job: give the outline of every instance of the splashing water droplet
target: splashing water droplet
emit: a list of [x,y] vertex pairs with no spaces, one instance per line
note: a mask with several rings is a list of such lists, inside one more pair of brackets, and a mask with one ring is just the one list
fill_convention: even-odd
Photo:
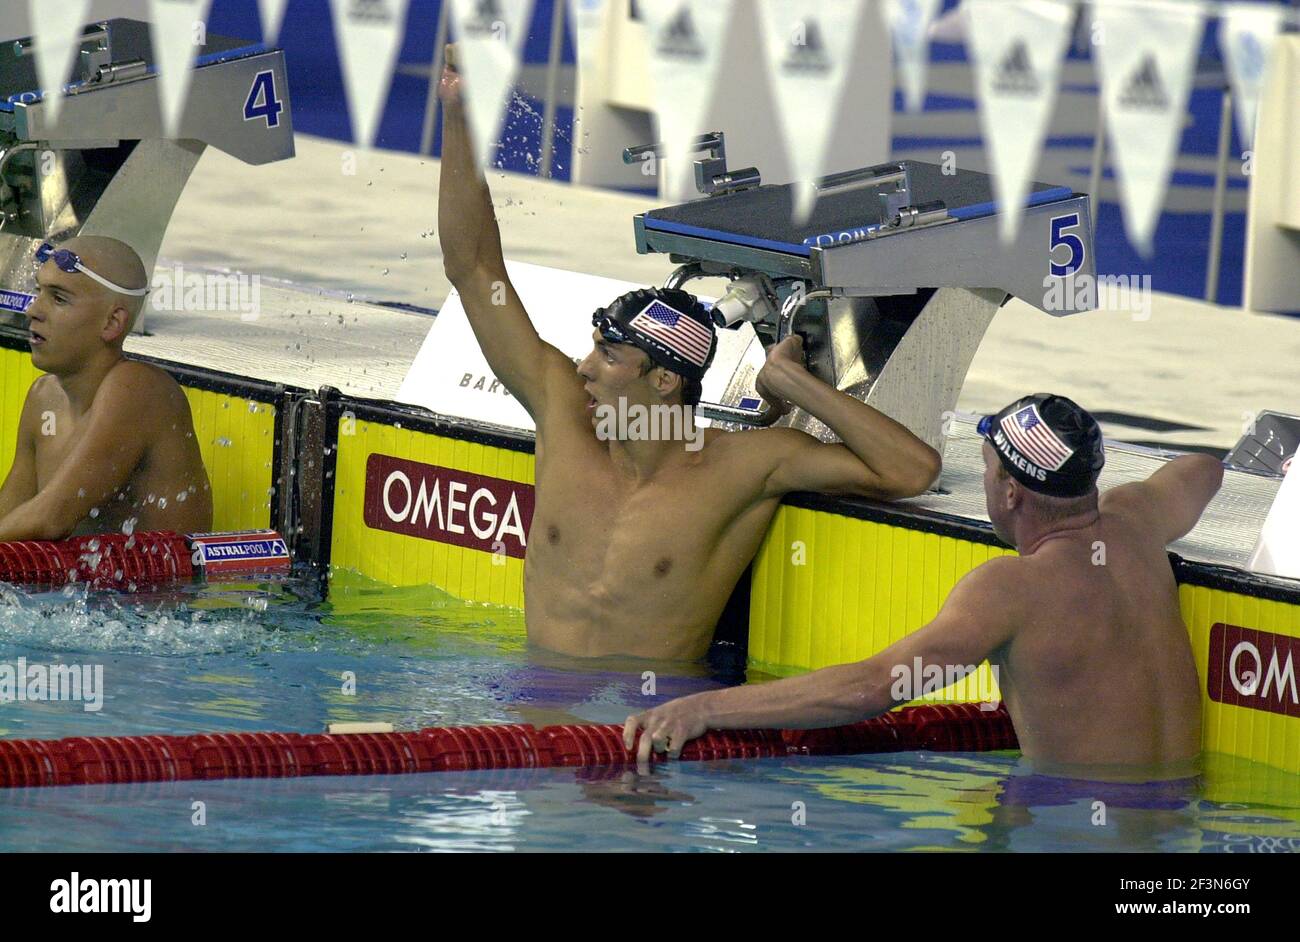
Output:
[[100,512],[98,507],[92,507],[89,512],[89,516],[93,519],[98,517]]
[[176,500],[179,502],[183,502],[187,499],[188,493],[187,491],[180,491],[176,496]]
[[167,499],[164,497],[160,497],[157,501],[158,509],[165,509],[168,503]]

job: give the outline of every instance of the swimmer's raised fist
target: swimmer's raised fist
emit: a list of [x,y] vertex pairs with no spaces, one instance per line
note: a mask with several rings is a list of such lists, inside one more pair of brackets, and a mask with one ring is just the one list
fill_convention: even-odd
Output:
[[756,392],[781,415],[788,411],[791,385],[790,378],[797,373],[806,372],[802,337],[797,334],[793,334],[768,349],[766,362],[756,377]]
[[445,103],[452,103],[459,104],[461,100],[461,77],[458,70],[457,51],[455,44],[449,43],[445,46],[444,60],[445,64],[439,84],[438,91],[439,98]]

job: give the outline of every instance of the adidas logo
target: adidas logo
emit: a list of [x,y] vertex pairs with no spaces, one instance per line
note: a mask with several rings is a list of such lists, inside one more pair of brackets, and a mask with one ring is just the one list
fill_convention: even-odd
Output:
[[822,73],[830,71],[831,65],[817,21],[810,18],[800,22],[803,42],[792,41],[788,48],[788,54],[780,65],[785,72]]
[[698,36],[689,7],[683,6],[659,35],[656,49],[662,56],[673,58],[698,59],[704,56],[704,48]]
[[389,7],[387,0],[353,0],[347,12],[348,19],[355,22],[364,23],[391,23],[394,17],[393,12]]
[[999,64],[993,82],[993,88],[1001,93],[1037,96],[1040,92],[1041,87],[1031,63],[1026,44],[1023,40],[1018,40]]
[[1131,108],[1158,111],[1166,110],[1169,106],[1170,102],[1157,68],[1154,55],[1149,54],[1145,57],[1137,70],[1130,79],[1119,98],[1119,105]]
[[474,12],[461,27],[467,35],[478,37],[487,36],[496,36],[499,31],[504,32],[504,16],[497,0],[476,0]]

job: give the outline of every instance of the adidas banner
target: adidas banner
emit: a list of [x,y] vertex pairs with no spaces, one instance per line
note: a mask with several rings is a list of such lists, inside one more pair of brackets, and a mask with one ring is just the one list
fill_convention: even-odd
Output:
[[929,27],[942,7],[942,0],[885,0],[885,18],[891,33],[895,58],[903,90],[906,109],[910,112],[919,112],[924,106],[926,73],[929,53]]
[[1012,240],[1017,233],[1054,104],[1061,61],[1070,38],[1074,12],[1073,0],[966,0],[970,49],[974,62],[982,123],[999,209],[999,230],[1004,243]]
[[766,0],[759,5],[764,33],[763,47],[773,85],[778,116],[796,185],[795,219],[801,224],[811,215],[815,194],[811,181],[822,173],[826,152],[848,71],[848,59],[862,9],[862,0]]
[[456,40],[457,66],[465,80],[463,86],[468,127],[479,164],[484,167],[490,162],[497,146],[502,120],[507,109],[523,46],[531,20],[532,0],[452,0],[450,9],[451,23]]
[[383,112],[404,33],[408,0],[330,0],[354,141],[364,147],[372,146]]
[[62,89],[71,76],[88,10],[89,0],[74,0],[52,3],[47,0],[28,0],[32,35],[34,39],[35,64],[49,128],[57,123],[58,112],[62,102]]
[[1189,94],[1194,76],[1205,11],[1197,0],[1097,0],[1094,12],[1095,51],[1100,71],[1103,100],[1128,239],[1146,257],[1152,254],[1155,229],[1181,139]]
[[1233,3],[1220,14],[1219,44],[1227,66],[1233,97],[1236,122],[1242,149],[1253,150],[1254,133],[1269,52],[1281,27],[1283,11],[1279,6],[1263,6],[1253,3]]
[[690,145],[694,137],[711,129],[700,127],[713,98],[715,80],[733,4],[732,0],[658,0],[639,6],[645,19],[649,40],[650,71],[655,93],[658,136],[665,146],[664,179],[660,181],[660,193],[668,198],[685,199],[693,194],[693,159]]
[[283,20],[288,0],[258,0],[258,7],[262,30],[263,42],[269,46],[276,45]]
[[151,41],[158,70],[158,86],[161,99],[164,133],[171,138],[177,134],[184,112],[185,100],[192,75],[192,68],[198,49],[206,40],[206,19],[211,0],[150,0]]

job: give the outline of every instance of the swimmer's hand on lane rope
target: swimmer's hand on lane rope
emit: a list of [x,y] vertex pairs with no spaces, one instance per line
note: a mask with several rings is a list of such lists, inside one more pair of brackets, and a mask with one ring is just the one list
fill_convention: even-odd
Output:
[[792,407],[788,397],[790,387],[788,381],[792,371],[806,372],[802,337],[796,333],[791,335],[768,349],[766,362],[757,375],[755,382],[756,392],[780,415],[784,415]]
[[[652,752],[665,753],[669,759],[679,758],[683,748],[688,742],[703,735],[708,729],[707,712],[700,700],[710,695],[706,693],[683,697],[648,711],[628,717],[624,727],[624,745],[630,752],[636,744],[638,765],[648,765]],[[635,738],[639,729],[644,731],[638,745]]]
[[461,76],[458,70],[457,53],[456,44],[449,43],[445,45],[444,56],[444,67],[438,87],[438,96],[445,103],[459,104],[461,100]]

